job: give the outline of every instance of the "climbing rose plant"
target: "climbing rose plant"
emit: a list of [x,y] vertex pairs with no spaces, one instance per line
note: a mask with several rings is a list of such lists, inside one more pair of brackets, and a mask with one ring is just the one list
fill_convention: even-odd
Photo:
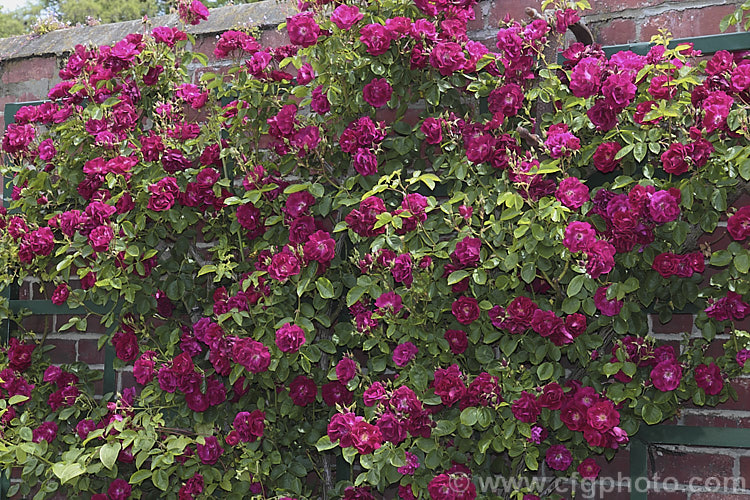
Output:
[[[85,331],[96,321],[113,328],[99,343],[113,346],[116,368],[132,372],[137,385],[95,398],[96,373],[81,364],[49,364],[44,332],[24,331],[18,315],[5,311],[20,327],[1,354],[0,465],[20,471],[11,493],[88,498],[374,498],[384,494],[403,498],[464,499],[494,495],[533,500],[541,491],[480,491],[472,481],[490,476],[522,477],[545,471],[591,479],[640,428],[671,418],[684,404],[715,405],[736,396],[728,379],[749,370],[750,336],[733,325],[750,314],[750,207],[732,208],[750,178],[748,115],[750,62],[723,51],[700,63],[689,44],[672,48],[660,37],[646,56],[623,51],[608,58],[597,45],[571,44],[553,61],[546,56],[579,15],[561,1],[528,22],[507,21],[488,45],[468,39],[466,31],[475,1],[391,0],[377,3],[307,4],[284,24],[291,44],[267,49],[248,30],[227,31],[218,38],[214,55],[233,63],[224,74],[203,73],[191,82],[186,68],[207,58],[186,49],[194,39],[178,28],[158,27],[103,48],[76,47],[44,105],[20,108],[2,141],[13,189],[10,210],[1,217],[5,286],[35,277],[53,303],[85,310],[56,329]],[[695,333],[688,331],[681,344],[656,340],[649,332],[649,313],[665,322],[680,311],[697,312]],[[187,23],[198,23],[209,14],[197,0],[179,11]]]

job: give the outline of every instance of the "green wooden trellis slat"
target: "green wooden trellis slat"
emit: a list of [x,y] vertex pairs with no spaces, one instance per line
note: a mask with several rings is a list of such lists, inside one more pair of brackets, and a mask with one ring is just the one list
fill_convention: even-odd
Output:
[[[104,314],[111,311],[113,307],[106,307],[87,302],[85,307],[74,307],[60,306],[53,304],[48,300],[18,300],[18,288],[14,285],[7,288],[4,293],[9,303],[10,311],[17,312],[23,309],[29,310],[34,314],[50,315],[59,314],[79,314],[91,311],[100,314]],[[114,348],[110,343],[106,343],[104,348],[105,354],[103,378],[103,394],[114,393],[116,388],[116,380],[114,366],[115,353]],[[15,122],[15,115],[21,107],[39,105],[46,101],[30,101],[32,102],[10,103],[5,105],[5,127]],[[3,207],[9,208],[12,192],[12,180],[2,178],[3,188]],[[9,477],[11,470],[6,470],[0,477],[0,500],[5,500],[10,483]],[[1,343],[6,345],[9,341],[12,327],[10,320],[5,320],[0,328]],[[111,334],[116,327],[116,323],[107,329],[106,335]]]

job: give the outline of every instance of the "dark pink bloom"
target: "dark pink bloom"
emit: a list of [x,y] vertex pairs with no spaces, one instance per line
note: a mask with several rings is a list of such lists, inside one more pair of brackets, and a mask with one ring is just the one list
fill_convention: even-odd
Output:
[[511,404],[511,409],[515,418],[522,422],[529,423],[535,422],[541,413],[541,408],[536,398],[528,392],[523,391],[520,397]]
[[352,26],[362,19],[363,15],[357,6],[351,6],[342,4],[336,7],[330,17],[331,21],[340,29],[346,31],[350,30]]
[[109,499],[114,500],[126,500],[130,497],[132,488],[128,482],[121,478],[117,478],[111,482],[109,486],[107,491]]
[[734,240],[741,241],[746,239],[750,234],[750,206],[743,206],[727,219],[727,229],[730,235]]
[[287,18],[287,31],[289,35],[290,42],[295,45],[299,45],[303,47],[308,47],[316,44],[321,31],[319,26],[314,19],[312,12],[303,12],[297,14],[290,18]]
[[568,469],[572,461],[572,453],[563,445],[553,445],[546,451],[545,460],[549,467],[552,469],[560,471],[564,471]]
[[53,304],[59,305],[63,305],[67,300],[70,293],[70,290],[67,283],[62,283],[57,286],[52,295],[51,300]]
[[392,87],[388,81],[384,78],[375,78],[363,87],[363,97],[366,102],[375,108],[379,108],[386,105],[390,99],[393,91]]
[[344,357],[336,364],[335,371],[337,378],[341,383],[346,384],[356,376],[357,370],[357,364],[355,360],[349,357]]
[[378,309],[378,312],[382,315],[390,312],[392,314],[398,314],[401,310],[403,306],[401,296],[394,292],[385,292],[375,301],[375,305]]
[[586,250],[591,247],[596,239],[596,234],[593,227],[587,222],[574,221],[569,223],[565,231],[565,235],[563,241],[564,246],[571,252],[574,253]]
[[578,473],[580,474],[583,479],[593,480],[597,478],[601,470],[601,468],[596,462],[593,458],[589,457],[582,461],[577,468]]
[[436,500],[474,500],[476,497],[476,487],[471,480],[470,476],[462,471],[454,473],[448,472],[435,476],[428,485],[428,491],[431,499]]
[[367,48],[367,52],[371,55],[376,56],[384,54],[389,49],[392,38],[390,33],[383,25],[377,24],[369,24],[360,29],[360,40]]
[[576,209],[580,208],[586,201],[589,201],[589,188],[576,177],[567,177],[561,181],[555,194],[555,197],[564,205],[569,208]]
[[204,439],[204,444],[196,444],[196,453],[203,464],[212,465],[216,463],[221,455],[225,452],[219,441],[215,436],[206,436]]
[[704,390],[707,395],[716,395],[720,393],[724,386],[723,378],[719,368],[715,363],[711,362],[709,365],[701,364],[695,368],[695,380],[697,385]]
[[268,268],[268,273],[271,278],[278,281],[283,284],[292,276],[300,273],[300,263],[298,258],[293,254],[285,249],[285,250],[276,254],[271,258],[271,262]]
[[329,263],[335,257],[335,247],[336,243],[328,232],[320,230],[309,236],[308,240],[304,246],[303,253],[305,258],[311,261],[316,261],[322,264]]
[[429,58],[430,64],[439,71],[441,75],[446,76],[450,75],[462,69],[466,61],[464,51],[460,44],[453,42],[438,42],[433,48]]
[[606,316],[616,316],[620,311],[623,305],[622,301],[616,299],[608,300],[606,297],[608,286],[601,286],[594,295],[594,302],[597,308]]
[[412,359],[414,359],[419,350],[412,342],[407,342],[400,344],[394,349],[392,357],[395,364],[399,367],[403,367],[407,365]]
[[462,296],[452,303],[452,313],[458,322],[464,325],[468,325],[480,317],[480,311],[477,300],[473,297]]
[[305,343],[305,334],[301,327],[291,323],[287,323],[276,331],[276,344],[281,351],[286,353],[297,352],[301,346]]
[[290,384],[289,393],[293,403],[298,406],[306,406],[311,403],[314,402],[317,395],[317,387],[314,381],[311,379],[302,375],[298,375]]
[[468,346],[468,339],[467,335],[464,331],[460,330],[447,330],[444,335],[444,338],[447,340],[452,353],[457,355],[461,354],[465,351]]
[[675,390],[680,384],[682,376],[682,367],[673,359],[668,359],[658,363],[652,370],[650,374],[650,377],[654,387],[663,392]]

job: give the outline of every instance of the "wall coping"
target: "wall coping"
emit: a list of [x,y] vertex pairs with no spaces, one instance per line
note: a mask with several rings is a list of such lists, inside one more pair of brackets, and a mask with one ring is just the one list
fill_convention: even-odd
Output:
[[[50,56],[60,56],[73,51],[77,44],[98,46],[112,44],[122,39],[130,33],[145,32],[142,19],[94,26],[83,26],[58,30],[42,35],[21,35],[0,39],[0,62],[6,62],[16,59]],[[255,3],[227,6],[211,9],[209,18],[196,26],[190,26],[185,30],[192,34],[204,36],[219,33],[240,25],[246,24],[263,29],[273,27],[285,21],[286,17],[296,12],[296,4],[289,1],[265,0]],[[150,26],[179,26],[177,14],[170,14],[150,19]]]

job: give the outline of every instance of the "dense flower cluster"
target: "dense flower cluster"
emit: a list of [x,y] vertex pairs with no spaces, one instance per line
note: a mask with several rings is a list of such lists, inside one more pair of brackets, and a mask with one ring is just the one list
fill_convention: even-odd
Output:
[[[596,479],[603,461],[643,426],[670,418],[682,401],[714,405],[730,398],[729,380],[748,366],[750,337],[735,330],[723,353],[709,341],[750,314],[746,290],[750,207],[726,210],[732,189],[750,178],[741,148],[748,138],[741,121],[750,81],[748,59],[722,51],[703,63],[694,62],[692,47],[672,49],[661,39],[645,56],[626,51],[607,57],[600,46],[577,43],[563,49],[564,64],[550,72],[539,55],[580,16],[566,7],[525,23],[505,20],[491,48],[468,38],[467,28],[475,16],[475,0],[398,0],[385,5],[305,2],[285,22],[290,44],[267,48],[250,28],[219,34],[213,56],[226,60],[227,72],[187,77],[195,39],[183,29],[163,26],[99,48],[76,46],[45,104],[21,107],[1,141],[13,183],[11,210],[0,212],[0,253],[6,266],[5,285],[27,276],[54,304],[86,311],[56,329],[87,331],[95,318],[109,328],[116,368],[136,381],[99,401],[83,363],[50,364],[32,331],[14,337],[0,353],[0,429],[16,460],[26,456],[22,481],[13,485],[23,496],[46,480],[87,499],[151,498],[174,490],[181,500],[207,496],[373,499],[397,486],[401,499],[470,500],[478,496],[471,477],[490,474],[497,458],[523,474],[546,470]],[[657,343],[648,335],[649,326],[686,306],[696,306],[695,331],[681,346]],[[712,249],[690,226],[712,233],[724,218],[733,241],[723,250]],[[184,24],[197,24],[210,14],[199,0],[180,0],[177,11]],[[79,344],[73,353],[82,360],[93,357]],[[523,490],[512,494],[532,500],[537,492]]]

